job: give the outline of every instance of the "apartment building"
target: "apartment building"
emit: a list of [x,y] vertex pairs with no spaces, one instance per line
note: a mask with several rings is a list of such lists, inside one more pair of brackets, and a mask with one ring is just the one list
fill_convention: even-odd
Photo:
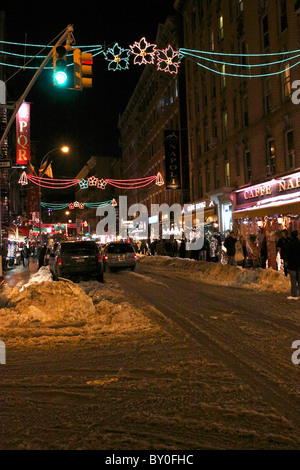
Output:
[[[203,51],[203,53],[185,55],[190,186],[190,197],[192,202],[206,200],[217,208],[220,228],[223,232],[231,228],[234,219],[240,231],[246,224],[248,233],[255,230],[257,222],[262,225],[266,216],[276,228],[299,225],[300,206],[298,200],[300,161],[300,108],[292,102],[293,82],[300,79],[299,59],[291,51],[299,51],[300,35],[300,2],[283,0],[175,0],[175,8],[182,15],[184,34],[184,48],[193,51]],[[267,194],[265,190],[259,191],[260,186],[264,188],[273,180],[279,182],[284,177],[286,190]]]
[[[124,179],[140,178],[155,175],[160,172],[166,182],[165,137],[164,131],[174,131],[178,132],[180,144],[180,164],[179,179],[174,188],[168,189],[166,185],[158,186],[154,184],[143,188],[125,191],[128,198],[128,206],[138,202],[145,205],[150,213],[151,204],[161,204],[166,203],[170,205],[177,203],[182,204],[189,201],[189,183],[187,143],[186,137],[187,133],[185,93],[185,81],[184,66],[180,67],[177,75],[158,71],[155,65],[143,65],[144,69],[141,74],[139,81],[124,112],[120,118],[118,125],[121,137],[122,157],[122,173]],[[181,34],[181,18],[176,15],[168,18],[164,25],[159,25],[155,42],[158,48],[163,49],[167,48],[169,44],[176,50],[182,41]],[[169,220],[173,229],[175,225],[179,231],[179,221]],[[138,227],[136,232],[132,231],[131,236],[138,238]]]

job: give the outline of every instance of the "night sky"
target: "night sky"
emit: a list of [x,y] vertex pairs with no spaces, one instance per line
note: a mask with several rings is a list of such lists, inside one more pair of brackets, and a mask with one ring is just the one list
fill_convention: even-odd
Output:
[[[56,156],[53,165],[54,177],[70,176],[74,177],[92,155],[120,156],[121,150],[118,146],[119,133],[117,129],[118,117],[124,111],[144,66],[133,65],[131,58],[129,70],[114,72],[106,70],[108,63],[101,56],[95,57],[93,68],[93,88],[79,92],[57,88],[52,85],[52,71],[44,71],[25,100],[31,102],[31,141],[35,143],[38,161],[53,148],[65,143],[72,149],[70,157]],[[164,23],[168,15],[174,13],[174,0],[154,0],[148,1],[134,0],[119,1],[59,2],[40,2],[37,8],[35,2],[25,2],[16,8],[16,2],[9,2],[10,6],[2,8],[6,11],[7,40],[24,43],[26,34],[28,43],[47,44],[70,24],[74,24],[74,34],[77,45],[101,44],[111,46],[117,41],[123,49],[144,37],[150,42],[155,42],[158,24]],[[29,83],[35,71],[23,71],[7,82],[8,100],[16,101]],[[9,68],[8,77],[17,70]],[[33,53],[33,48],[27,48],[27,53]],[[69,161],[67,165],[62,165],[61,160]],[[10,47],[10,51],[15,52],[17,47]],[[24,53],[24,49],[19,47],[18,52]]]

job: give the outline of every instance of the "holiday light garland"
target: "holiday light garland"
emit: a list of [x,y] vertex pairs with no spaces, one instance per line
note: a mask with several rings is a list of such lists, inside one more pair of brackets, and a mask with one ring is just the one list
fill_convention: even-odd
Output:
[[98,178],[94,176],[92,176],[87,179],[59,179],[40,177],[28,174],[23,170],[18,182],[22,185],[27,185],[28,181],[41,187],[44,187],[50,189],[67,189],[79,183],[80,189],[86,189],[90,187],[93,187],[104,190],[107,184],[122,189],[138,189],[149,185],[155,182],[156,185],[161,186],[165,183],[160,172],[158,174],[147,177],[123,180]]
[[[81,49],[85,48],[95,56],[103,54],[104,60],[108,61],[108,71],[114,71],[129,70],[130,56],[133,56],[133,61],[134,65],[155,65],[156,60],[157,70],[173,74],[177,74],[179,69],[180,63],[183,58],[191,60],[199,66],[211,72],[222,75],[244,78],[258,78],[278,75],[300,64],[300,50],[285,51],[270,53],[232,53],[197,50],[182,48],[175,50],[170,44],[164,49],[159,49],[157,45],[149,43],[144,36],[141,40],[135,42],[127,48],[123,48],[117,43],[107,49],[102,45],[95,45],[77,46]],[[235,63],[230,60],[217,60],[216,57],[223,58],[234,57],[251,59],[278,56],[279,58],[275,61],[260,63]],[[28,63],[36,59],[42,59],[46,56],[37,54],[36,55],[22,54],[6,51],[0,51],[3,54],[25,59],[29,58]],[[252,67],[255,68],[259,67],[263,68],[286,64],[286,67],[281,67],[281,70],[277,71],[254,74],[250,73]],[[30,44],[4,41],[0,41],[0,43],[17,46],[28,47],[50,48],[53,46],[47,45]],[[0,62],[0,65],[22,69],[38,69],[38,66],[30,66],[27,64],[19,65]],[[226,67],[235,67],[248,69],[249,73],[245,74],[237,73],[230,73],[226,71]],[[215,66],[214,68],[204,64],[203,62],[213,62]],[[221,71],[216,68],[218,64],[225,67]],[[288,63],[299,58],[299,61],[293,64]],[[45,69],[52,69],[52,67],[45,67]],[[74,63],[66,65],[69,67]]]
[[72,210],[77,208],[83,210],[85,207],[90,208],[95,208],[107,206],[112,205],[114,208],[117,204],[117,203],[115,199],[111,199],[113,200],[98,202],[82,202],[76,201],[72,203],[51,203],[41,202],[41,206],[50,210],[62,210],[68,208]]

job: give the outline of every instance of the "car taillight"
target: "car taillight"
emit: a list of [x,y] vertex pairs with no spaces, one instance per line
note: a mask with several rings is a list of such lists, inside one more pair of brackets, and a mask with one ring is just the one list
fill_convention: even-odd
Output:
[[62,266],[62,259],[63,258],[59,257],[58,256],[57,261],[58,266]]
[[101,263],[102,261],[102,255],[100,254],[98,254],[98,262]]
[[103,258],[106,260],[108,260],[108,256],[107,255]]
[[134,258],[135,259],[137,259],[137,255],[135,253]]

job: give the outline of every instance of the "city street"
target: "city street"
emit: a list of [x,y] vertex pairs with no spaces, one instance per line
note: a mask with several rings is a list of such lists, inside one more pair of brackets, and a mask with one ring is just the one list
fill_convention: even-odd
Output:
[[[80,282],[80,286],[96,308],[97,318],[88,310],[68,319],[66,312],[60,324],[54,316],[32,320],[28,317],[19,330],[16,319],[12,318],[12,332],[5,338],[7,346],[7,364],[1,366],[1,449],[8,449],[217,449],[299,449],[299,366],[292,363],[292,343],[299,338],[299,307],[293,302],[288,303],[284,294],[237,287],[205,283],[194,274],[194,281],[184,273],[153,261],[149,264],[140,260],[135,272],[123,271],[106,274],[104,285],[95,281]],[[31,299],[37,298],[37,287],[30,292]],[[62,289],[62,281],[50,285]],[[41,286],[46,293],[49,282]]]

